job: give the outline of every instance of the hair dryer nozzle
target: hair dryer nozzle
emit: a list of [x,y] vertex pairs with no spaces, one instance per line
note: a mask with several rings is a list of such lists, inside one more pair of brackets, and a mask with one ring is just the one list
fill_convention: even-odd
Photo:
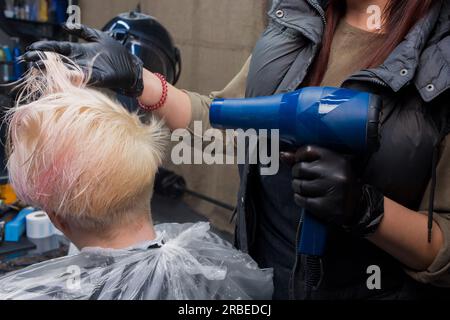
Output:
[[352,153],[373,150],[378,146],[379,139],[378,134],[379,120],[381,108],[381,101],[377,96],[367,93],[342,88],[314,87],[303,89],[290,93],[266,97],[247,99],[218,99],[213,102],[210,111],[210,120],[213,127],[220,129],[259,129],[279,129],[281,140],[289,142],[297,146],[313,144],[339,151]]
[[245,130],[250,129],[278,129],[279,124],[278,120],[280,109],[284,95],[277,95],[275,96],[258,98],[244,99],[217,99],[213,101],[210,110],[210,121],[213,127],[220,129],[241,129]]

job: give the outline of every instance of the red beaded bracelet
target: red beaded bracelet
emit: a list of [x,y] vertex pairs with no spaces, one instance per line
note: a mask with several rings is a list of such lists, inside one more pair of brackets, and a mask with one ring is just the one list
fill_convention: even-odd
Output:
[[157,104],[149,106],[143,104],[139,101],[140,108],[144,110],[149,112],[157,110],[163,107],[167,101],[168,93],[168,85],[167,81],[163,75],[155,72],[155,76],[159,78],[162,84],[162,94],[161,98]]

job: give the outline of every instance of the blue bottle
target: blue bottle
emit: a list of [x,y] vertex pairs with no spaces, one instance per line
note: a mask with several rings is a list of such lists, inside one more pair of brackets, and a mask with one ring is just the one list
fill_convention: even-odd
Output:
[[53,0],[55,8],[55,21],[56,23],[61,24],[65,23],[67,19],[67,15],[68,1],[66,0]]
[[24,72],[24,70],[23,65],[19,62],[19,58],[22,54],[22,52],[20,44],[20,39],[16,38],[11,39],[13,40],[15,44],[13,50],[14,63],[13,68],[13,81],[15,81],[21,78]]
[[29,6],[30,6],[29,13],[29,20],[34,21],[38,21],[39,15],[39,1],[30,1]]

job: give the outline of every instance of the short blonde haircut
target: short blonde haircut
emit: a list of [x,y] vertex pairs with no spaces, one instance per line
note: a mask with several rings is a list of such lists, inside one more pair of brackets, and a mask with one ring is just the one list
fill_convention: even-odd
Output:
[[9,159],[8,166],[10,180],[20,199],[29,204],[60,216],[67,221],[84,229],[97,230],[110,227],[127,219],[133,219],[128,213],[139,208],[148,208],[154,183],[154,177],[161,162],[163,149],[167,133],[159,121],[153,120],[146,124],[142,123],[138,115],[129,113],[122,105],[105,94],[86,86],[86,77],[78,66],[54,54],[46,53],[43,60],[43,68],[36,68],[29,72],[21,86],[22,92],[18,103],[8,114],[9,131],[8,138]]

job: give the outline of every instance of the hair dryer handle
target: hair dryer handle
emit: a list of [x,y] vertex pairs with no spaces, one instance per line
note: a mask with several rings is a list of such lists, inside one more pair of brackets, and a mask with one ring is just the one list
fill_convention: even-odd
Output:
[[299,254],[303,255],[312,256],[317,256],[319,257],[324,255],[327,239],[327,227],[316,220],[312,215],[308,213],[303,209],[302,211],[303,221],[302,226],[299,247],[298,245]]

